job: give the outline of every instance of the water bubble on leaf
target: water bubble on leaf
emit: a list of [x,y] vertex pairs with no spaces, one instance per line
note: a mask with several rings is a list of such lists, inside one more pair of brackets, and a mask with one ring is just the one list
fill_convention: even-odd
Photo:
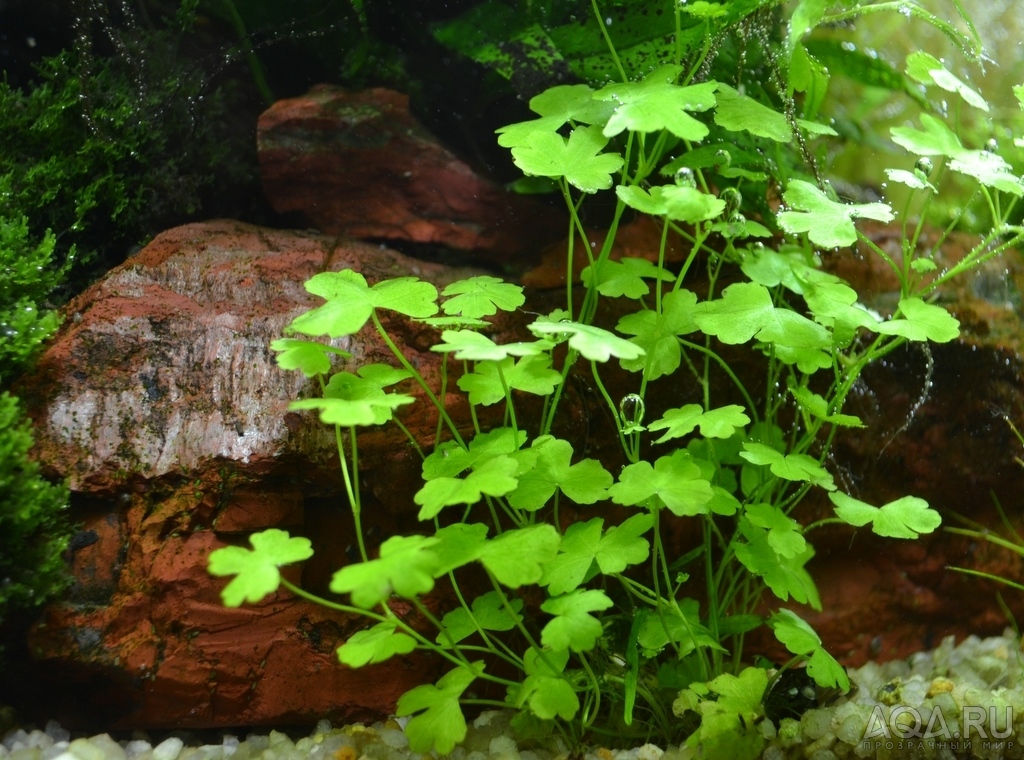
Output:
[[922,179],[926,179],[930,175],[934,168],[933,163],[929,157],[922,157],[917,160],[914,167],[914,171],[917,176]]
[[694,175],[693,170],[688,167],[681,167],[675,174],[675,185],[682,187],[696,188],[696,179]]
[[725,204],[725,213],[730,216],[738,211],[742,202],[742,196],[739,190],[733,187],[727,187],[720,192],[719,197]]
[[745,216],[737,211],[729,216],[727,223],[727,232],[730,237],[736,237],[744,233],[746,220]]
[[714,153],[713,161],[716,165],[725,166],[729,166],[731,162],[731,154],[722,148]]
[[990,138],[985,144],[985,150],[990,153],[996,153],[999,147],[998,142],[995,138]]
[[633,393],[628,393],[620,400],[619,410],[624,427],[628,428],[639,425],[642,421],[645,413],[645,404],[643,398],[637,394]]
[[756,255],[764,254],[765,248],[764,244],[760,241],[756,241],[750,245],[750,250]]
[[605,22],[606,26],[611,26],[614,20],[610,17],[606,17]]
[[853,42],[847,41],[843,41],[841,44],[842,49],[848,52],[856,52],[856,46]]

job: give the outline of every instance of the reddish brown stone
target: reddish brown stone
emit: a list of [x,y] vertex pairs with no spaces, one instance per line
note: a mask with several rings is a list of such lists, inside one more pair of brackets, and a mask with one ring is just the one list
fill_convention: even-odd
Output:
[[410,114],[407,95],[379,88],[354,93],[335,86],[320,85],[302,97],[279,101],[259,118],[257,138],[264,193],[278,212],[300,212],[320,231],[364,239],[398,240],[444,245],[457,250],[485,252],[492,261],[507,261],[519,265],[524,257],[534,258],[540,246],[565,233],[561,215],[533,199],[513,194],[476,175],[468,165],[453,155]]

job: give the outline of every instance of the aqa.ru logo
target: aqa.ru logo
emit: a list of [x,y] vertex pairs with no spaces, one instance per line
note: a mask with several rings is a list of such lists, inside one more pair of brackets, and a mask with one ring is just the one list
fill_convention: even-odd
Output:
[[959,730],[950,730],[942,712],[938,706],[929,711],[905,705],[893,707],[887,716],[883,705],[876,705],[868,720],[862,741],[879,740],[935,739],[946,741],[973,738],[986,739],[1006,739],[1013,731],[1012,707],[1006,706],[1000,720],[998,707],[963,706]]

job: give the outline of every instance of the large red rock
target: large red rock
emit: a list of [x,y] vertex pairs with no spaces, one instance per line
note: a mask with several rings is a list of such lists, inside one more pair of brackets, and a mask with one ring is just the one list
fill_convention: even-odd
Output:
[[[30,649],[55,677],[24,680],[40,688],[45,705],[69,724],[95,719],[112,728],[284,724],[328,718],[351,719],[386,714],[403,691],[431,676],[436,665],[415,657],[401,657],[366,672],[339,667],[333,649],[366,623],[281,593],[259,605],[225,610],[218,597],[225,580],[210,578],[205,569],[208,553],[265,527],[279,527],[315,537],[319,563],[288,571],[320,593],[354,541],[339,486],[333,433],[311,415],[288,412],[288,402],[310,391],[302,374],[279,370],[268,345],[294,316],[320,301],[303,290],[303,282],[317,272],[352,267],[372,281],[410,273],[443,285],[460,274],[443,266],[416,261],[384,248],[314,234],[274,231],[227,220],[171,229],[68,305],[65,325],[21,391],[34,412],[39,459],[48,473],[68,480],[81,530],[72,543],[75,584],[68,602],[51,606],[31,636]],[[380,484],[377,493],[401,492],[405,478],[387,474],[419,470],[410,447],[399,438],[369,434],[360,443],[368,481]],[[410,520],[411,491],[378,505],[367,491],[367,526],[380,535],[395,531],[395,518]],[[428,378],[435,376],[441,356],[403,323],[392,326],[409,357]],[[390,360],[388,349],[371,330],[335,341],[361,363]],[[437,417],[421,402],[404,415],[406,426],[429,446]],[[75,706],[63,704],[69,673],[88,681],[88,700]]]
[[260,168],[265,195],[278,212],[299,212],[322,232],[364,239],[379,239],[441,245],[487,257],[493,263],[509,263],[518,266],[538,255],[541,246],[564,234],[563,215],[546,204],[509,192],[476,174],[469,165],[455,156],[419,123],[409,111],[408,95],[380,88],[356,92],[322,84],[301,97],[278,101],[259,118],[257,134]]

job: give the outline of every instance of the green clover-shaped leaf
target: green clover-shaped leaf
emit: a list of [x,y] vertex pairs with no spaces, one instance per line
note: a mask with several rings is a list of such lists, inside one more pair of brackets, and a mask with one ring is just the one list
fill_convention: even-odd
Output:
[[516,361],[511,357],[507,357],[498,362],[482,361],[477,363],[473,372],[465,374],[457,381],[458,387],[469,394],[470,402],[474,404],[491,405],[505,399],[505,385],[510,390],[517,390],[541,396],[550,395],[556,386],[562,382],[562,374],[550,368],[551,358],[548,354],[527,355]]
[[708,128],[688,114],[687,111],[705,111],[715,106],[716,82],[707,82],[695,85],[681,86],[673,84],[683,69],[680,65],[665,65],[650,73],[643,81],[609,85],[595,92],[594,99],[612,101],[618,105],[604,128],[604,136],[612,137],[626,130],[645,133],[666,130],[682,140],[702,141],[708,135]]
[[779,507],[769,504],[755,504],[746,506],[745,515],[752,525],[768,530],[767,540],[770,546],[779,556],[790,558],[797,556],[805,550],[806,542],[803,537],[800,524],[786,515]]
[[599,327],[570,321],[552,322],[537,320],[528,326],[533,333],[540,336],[547,336],[554,340],[562,339],[561,336],[568,336],[569,346],[588,360],[605,362],[612,356],[622,359],[636,359],[644,355],[644,349]]
[[754,135],[785,143],[791,142],[793,138],[792,130],[785,115],[774,110],[720,82],[717,88],[717,105],[714,118],[715,123],[731,132],[747,131]]
[[723,342],[729,344],[745,343],[755,337],[764,342],[794,349],[829,349],[832,344],[832,336],[824,327],[789,309],[775,307],[768,289],[759,283],[747,282],[733,284],[723,290],[721,298],[698,304],[694,311],[694,321],[704,333],[718,337]]
[[835,507],[836,514],[844,521],[854,526],[859,527],[871,522],[873,532],[880,536],[911,539],[918,538],[920,534],[933,532],[941,523],[941,517],[936,511],[931,509],[925,500],[910,496],[903,497],[878,508],[840,492],[828,494]]
[[424,753],[434,750],[439,755],[447,755],[466,737],[467,725],[459,703],[459,698],[484,669],[483,661],[472,662],[471,668],[461,666],[450,671],[438,680],[436,685],[426,684],[413,688],[399,698],[396,708],[396,716],[403,717],[415,714],[405,726],[405,732],[411,752]]
[[844,204],[833,200],[811,183],[800,180],[793,180],[783,195],[784,200],[793,210],[783,211],[777,215],[778,222],[785,231],[792,234],[807,233],[810,240],[819,246],[830,248],[853,245],[857,239],[853,218],[867,218],[888,223],[893,217],[891,209],[884,203]]
[[317,342],[286,338],[273,340],[270,345],[271,350],[280,352],[276,358],[277,366],[287,370],[299,370],[307,377],[312,377],[318,374],[327,374],[331,368],[331,361],[327,353],[332,353],[343,358],[351,358],[351,354],[347,351]]
[[653,467],[646,460],[624,467],[618,482],[608,489],[614,503],[626,505],[640,505],[656,494],[672,513],[678,516],[691,516],[708,513],[708,505],[713,495],[711,484],[702,476],[700,468],[686,451],[678,450],[671,455],[659,457]]
[[510,599],[510,605],[515,615],[510,614],[497,591],[491,591],[474,599],[471,606],[471,612],[462,607],[458,607],[445,615],[442,621],[445,631],[440,632],[436,638],[438,644],[447,644],[450,640],[456,643],[481,630],[506,631],[513,629],[523,616],[519,614],[524,602],[520,599]]
[[566,181],[584,192],[591,193],[611,188],[612,184],[611,174],[622,168],[623,158],[619,154],[601,153],[608,141],[598,126],[574,128],[567,139],[555,132],[530,132],[520,145],[512,148],[513,161],[525,174],[558,178],[564,177]]
[[717,197],[688,186],[664,185],[651,187],[649,191],[636,185],[628,186],[619,185],[615,188],[617,196],[630,207],[653,216],[664,216],[671,220],[694,224],[719,217],[725,211],[725,201]]
[[933,84],[948,92],[956,93],[968,104],[985,112],[989,112],[989,105],[979,93],[947,70],[941,61],[928,53],[921,51],[915,51],[908,56],[906,62],[906,69],[908,76],[922,84],[929,85]]
[[850,687],[849,678],[844,668],[824,649],[820,638],[804,620],[788,609],[783,608],[769,618],[768,624],[773,630],[777,639],[786,646],[789,651],[795,655],[808,657],[807,672],[821,687],[837,687],[847,692]]
[[570,650],[576,652],[588,651],[594,648],[597,640],[603,633],[601,622],[589,613],[606,609],[613,606],[613,602],[603,591],[595,589],[587,590],[577,589],[567,594],[549,599],[541,604],[541,610],[556,616],[545,625],[541,633],[541,644],[556,651]]
[[362,275],[351,270],[323,272],[313,276],[305,284],[306,290],[325,299],[326,303],[295,318],[289,326],[288,330],[311,335],[327,335],[333,338],[358,332],[370,317],[374,309],[387,309],[415,318],[430,317],[437,313],[437,291],[435,287],[414,277],[402,277],[380,282],[370,288]]
[[832,476],[813,458],[805,454],[793,454],[785,455],[768,445],[755,442],[743,442],[744,451],[739,452],[740,456],[753,464],[769,466],[772,473],[778,477],[788,480],[810,482],[829,491],[833,491],[835,487]]
[[444,288],[442,295],[453,296],[442,304],[442,309],[446,315],[457,315],[473,319],[495,314],[499,309],[503,311],[513,311],[525,302],[522,287],[503,281],[496,277],[484,275],[473,277],[453,283]]
[[796,387],[792,385],[790,392],[801,408],[813,416],[835,425],[847,427],[864,427],[863,423],[858,417],[839,413],[831,415],[828,411],[828,403],[821,395],[814,393],[805,386]]
[[490,496],[503,496],[516,488],[518,482],[515,476],[519,468],[518,462],[511,457],[500,455],[486,460],[465,478],[439,477],[427,481],[414,497],[414,502],[422,507],[418,514],[418,520],[429,520],[441,512],[444,507],[459,504],[477,504],[485,493]]
[[601,294],[610,297],[625,296],[629,298],[638,299],[649,293],[650,289],[643,278],[671,281],[675,278],[673,274],[649,261],[641,258],[626,257],[619,261],[607,259],[586,268],[581,272],[581,279],[587,287],[596,287]]
[[753,525],[746,518],[739,522],[740,533],[747,541],[734,543],[735,556],[744,567],[753,574],[763,578],[766,584],[776,597],[784,601],[792,598],[817,610],[822,608],[816,586],[804,567],[814,554],[814,548],[808,544],[803,553],[791,558],[781,556],[769,544],[766,531]]
[[634,372],[643,370],[647,380],[654,380],[673,373],[681,363],[680,345],[677,337],[696,331],[698,327],[693,318],[697,297],[693,292],[681,289],[665,295],[662,300],[662,311],[660,315],[652,310],[644,310],[624,316],[615,327],[619,332],[634,336],[630,340],[645,351],[646,355],[629,360],[620,360],[621,366],[628,371]]
[[300,537],[290,537],[288,533],[279,529],[268,529],[248,537],[253,550],[233,546],[223,547],[211,552],[208,561],[208,572],[215,576],[237,575],[220,593],[226,607],[237,607],[246,601],[255,603],[277,590],[280,583],[279,566],[308,559],[313,553],[309,539]]
[[442,342],[432,347],[432,351],[452,354],[457,360],[474,361],[494,361],[499,362],[509,356],[524,356],[537,355],[551,348],[552,344],[544,341],[497,344],[486,336],[471,330],[444,330],[442,334]]
[[602,534],[603,519],[596,517],[584,523],[573,523],[562,538],[559,554],[546,564],[541,584],[547,586],[551,595],[564,594],[577,588],[591,577],[591,567],[596,564],[602,573],[607,575],[622,572],[627,566],[640,563],[647,559],[649,552],[649,541],[640,537],[652,527],[653,519],[650,514],[645,513],[632,516],[620,525],[612,527]]
[[365,630],[355,633],[342,645],[337,648],[337,655],[340,662],[350,667],[357,668],[370,664],[383,662],[398,654],[408,654],[416,648],[416,641],[410,635],[396,631],[396,623],[392,621],[383,621]]
[[511,588],[517,588],[523,585],[535,583],[541,578],[544,564],[550,561],[557,554],[560,538],[554,527],[548,524],[539,524],[524,528],[506,531],[488,542],[481,551],[480,560],[499,582]]
[[944,156],[952,158],[960,154],[964,149],[963,145],[958,136],[940,119],[930,114],[922,114],[920,118],[924,129],[920,130],[909,126],[894,127],[890,129],[893,141],[906,149],[910,152],[920,156]]
[[661,419],[648,424],[648,431],[667,430],[655,443],[661,443],[687,435],[700,425],[701,435],[706,438],[729,438],[740,428],[750,423],[750,419],[739,405],[729,405],[704,412],[701,406],[696,404],[689,404],[682,407],[667,410]]
[[613,477],[596,460],[586,459],[574,465],[570,464],[574,450],[569,442],[546,434],[534,440],[530,450],[536,452],[537,458],[534,467],[520,476],[518,488],[508,495],[509,503],[519,509],[535,511],[543,507],[558,489],[578,504],[591,504],[608,497],[606,489],[612,484]]
[[434,452],[425,459],[422,466],[422,478],[427,481],[440,477],[453,477],[474,466],[496,456],[516,452],[526,439],[526,432],[514,430],[508,427],[501,427],[478,435],[470,442],[467,450],[454,441],[445,442],[437,447]]
[[542,719],[548,720],[560,717],[565,720],[571,720],[579,710],[579,700],[571,684],[562,675],[569,656],[569,650],[545,652],[543,658],[536,649],[531,648],[524,655],[524,669],[527,675],[522,683],[509,687],[508,701],[518,708],[528,704],[533,714]]
[[913,341],[932,341],[938,343],[949,342],[959,336],[959,321],[941,306],[926,303],[918,297],[902,298],[899,303],[899,312],[902,317],[878,323],[874,329],[881,334],[898,335]]
[[329,589],[335,593],[351,593],[352,603],[356,606],[369,609],[384,601],[394,593],[409,599],[433,589],[435,571],[439,564],[439,558],[432,548],[439,542],[435,537],[414,536],[392,536],[381,545],[378,559],[345,566],[333,574]]

